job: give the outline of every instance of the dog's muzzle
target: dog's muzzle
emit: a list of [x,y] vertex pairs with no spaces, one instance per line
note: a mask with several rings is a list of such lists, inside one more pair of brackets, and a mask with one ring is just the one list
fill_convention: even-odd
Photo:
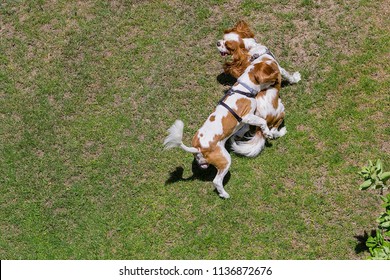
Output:
[[222,57],[224,57],[228,55],[229,55],[229,54],[224,46],[223,42],[221,41],[223,40],[218,40],[220,41],[217,41],[216,45]]
[[201,153],[197,153],[199,154],[196,154],[195,158],[199,167],[202,169],[207,169],[209,166],[208,162],[206,160]]

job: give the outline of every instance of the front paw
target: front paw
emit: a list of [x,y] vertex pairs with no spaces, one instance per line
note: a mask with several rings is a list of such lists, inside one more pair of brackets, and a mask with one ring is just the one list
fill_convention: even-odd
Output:
[[270,140],[274,139],[273,134],[269,131],[267,132],[263,132],[263,134],[266,139],[270,139]]
[[273,135],[271,131],[270,131],[268,127],[262,127],[262,132],[265,138],[269,139],[273,139]]

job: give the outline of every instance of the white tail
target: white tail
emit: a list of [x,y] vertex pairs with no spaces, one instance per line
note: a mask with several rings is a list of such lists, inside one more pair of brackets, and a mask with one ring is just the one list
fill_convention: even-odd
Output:
[[254,157],[256,156],[264,149],[266,140],[262,133],[260,129],[257,129],[255,135],[248,140],[246,141],[234,141],[232,137],[231,146],[232,150],[237,154],[239,154],[248,157]]
[[176,120],[172,126],[168,129],[169,135],[165,138],[164,143],[165,149],[171,149],[169,148],[179,147],[188,152],[193,153],[199,153],[199,150],[193,147],[188,147],[182,143],[183,134],[184,124],[181,120]]

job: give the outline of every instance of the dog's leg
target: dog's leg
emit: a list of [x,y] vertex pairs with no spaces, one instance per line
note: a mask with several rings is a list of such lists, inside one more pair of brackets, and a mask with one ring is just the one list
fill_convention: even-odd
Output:
[[288,81],[290,84],[294,84],[299,82],[301,80],[301,76],[299,72],[294,72],[292,75],[287,71],[283,68],[279,66],[280,72],[283,79]]
[[272,135],[273,133],[273,138],[275,139],[284,136],[287,132],[286,128],[285,126],[281,127],[282,124],[284,120],[285,114],[284,112],[283,112],[278,115],[278,117],[279,119],[271,130]]
[[223,180],[229,169],[231,164],[231,157],[227,150],[225,149],[224,145],[217,145],[220,147],[216,151],[211,154],[210,155],[210,164],[213,164],[217,169],[217,174],[213,181],[213,184],[215,188],[218,192],[219,196],[226,199],[230,197],[230,196],[225,190],[223,186]]
[[259,117],[253,114],[248,114],[242,118],[242,122],[246,124],[252,125],[260,127],[262,131],[264,136],[269,139],[272,139],[273,137],[271,132],[268,127],[267,122],[264,118]]

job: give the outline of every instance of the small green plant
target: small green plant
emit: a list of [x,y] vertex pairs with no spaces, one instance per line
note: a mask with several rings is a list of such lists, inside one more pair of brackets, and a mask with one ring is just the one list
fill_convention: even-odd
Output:
[[387,184],[386,184],[388,179],[390,178],[390,172],[383,172],[383,168],[381,160],[377,160],[376,164],[374,165],[372,161],[370,159],[368,166],[362,168],[362,170],[358,173],[364,178],[365,182],[360,185],[360,189],[363,190],[370,189],[368,188],[375,189],[380,189],[383,194],[383,190],[387,190],[388,188]]
[[[383,206],[386,210],[377,218],[378,226],[375,236],[369,236],[366,242],[366,246],[367,246],[371,255],[370,259],[381,260],[390,260],[390,194],[384,197],[382,195],[381,198],[384,202]],[[359,186],[361,190],[372,189],[380,189],[383,195],[383,190],[388,190],[387,181],[390,177],[390,172],[383,172],[382,162],[378,159],[375,165],[370,160],[368,166],[364,167],[359,173],[365,180],[365,182]]]
[[378,228],[376,232],[375,236],[371,236],[367,239],[366,244],[368,248],[371,255],[370,259],[380,260],[378,259],[386,260],[390,260],[390,193],[385,197],[381,197],[384,202],[385,212],[381,214],[381,216],[376,220],[379,224]]

